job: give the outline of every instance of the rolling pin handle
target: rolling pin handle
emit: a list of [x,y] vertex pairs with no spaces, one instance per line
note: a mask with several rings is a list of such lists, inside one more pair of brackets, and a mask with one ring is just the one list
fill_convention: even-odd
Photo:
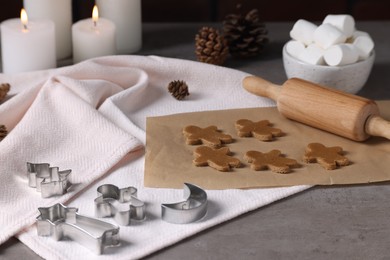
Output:
[[276,101],[277,101],[281,91],[281,86],[272,83],[266,80],[259,77],[253,76],[247,76],[243,81],[243,86],[247,91],[256,95],[270,98]]
[[365,126],[365,130],[367,134],[374,136],[379,136],[384,137],[388,139],[390,139],[390,122],[380,117],[380,116],[375,115],[368,118]]

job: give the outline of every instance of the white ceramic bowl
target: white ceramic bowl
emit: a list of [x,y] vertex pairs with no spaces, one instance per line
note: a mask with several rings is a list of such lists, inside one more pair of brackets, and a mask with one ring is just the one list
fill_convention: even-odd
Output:
[[286,44],[283,48],[283,62],[285,71],[288,78],[301,78],[322,85],[335,88],[353,94],[357,93],[365,84],[370,74],[375,58],[375,52],[373,51],[371,55],[365,60],[356,63],[340,66],[312,65],[299,60],[290,55],[286,50]]

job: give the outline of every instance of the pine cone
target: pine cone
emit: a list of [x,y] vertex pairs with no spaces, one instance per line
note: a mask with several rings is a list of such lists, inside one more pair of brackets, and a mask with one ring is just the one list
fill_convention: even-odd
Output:
[[[244,16],[242,13],[238,14],[230,14],[226,16],[223,22],[223,28],[224,36],[227,41],[229,49],[230,54],[235,57],[243,58],[252,57],[259,55],[263,50],[265,44],[268,43],[267,31],[264,23],[260,21],[259,13],[257,9],[253,9]],[[240,6],[237,7],[240,9]]]
[[7,136],[8,132],[5,126],[6,125],[0,125],[0,141],[1,141]]
[[10,89],[10,84],[6,83],[1,83],[0,86],[0,101],[2,101],[5,97]]
[[174,97],[178,100],[182,100],[183,99],[187,96],[189,95],[188,86],[184,81],[179,80],[175,80],[175,81],[170,82],[168,86],[168,90],[172,95]]
[[225,61],[228,54],[228,50],[227,43],[223,36],[219,32],[217,29],[209,27],[204,27],[199,30],[198,34],[196,34],[195,38],[195,42],[196,48],[195,52],[198,60],[202,62],[218,65],[222,65]]

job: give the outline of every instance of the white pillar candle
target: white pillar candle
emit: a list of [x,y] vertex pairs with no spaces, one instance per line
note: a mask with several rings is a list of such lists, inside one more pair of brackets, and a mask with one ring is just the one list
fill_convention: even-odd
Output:
[[71,41],[72,12],[72,4],[71,0],[23,0],[24,6],[28,14],[31,19],[46,19],[51,20],[55,23],[56,46],[56,55],[58,60],[67,58],[71,57],[72,48]]
[[77,63],[81,61],[95,57],[110,55],[116,55],[115,34],[115,24],[109,20],[102,18],[98,18],[97,9],[95,5],[92,18],[86,19],[79,21],[72,26],[73,59],[73,63]]
[[[23,15],[23,22],[20,18],[6,20],[1,25],[2,64],[3,72],[6,73],[13,73],[54,68],[56,67],[55,34],[55,26],[53,22],[49,20],[27,20],[27,15]],[[21,14],[25,14],[24,9]]]
[[117,52],[120,54],[130,54],[136,52],[141,49],[142,45],[142,30],[141,7],[141,0],[96,0],[96,3],[98,6],[102,17],[106,18],[114,22],[116,26],[117,32]]

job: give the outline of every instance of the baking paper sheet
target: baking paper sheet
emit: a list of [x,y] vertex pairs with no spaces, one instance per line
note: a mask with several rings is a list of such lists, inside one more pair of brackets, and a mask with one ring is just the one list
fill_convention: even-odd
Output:
[[[386,181],[390,180],[390,167],[388,163],[390,158],[390,141],[380,137],[372,137],[364,142],[355,142],[287,119],[279,114],[275,107],[261,108],[239,109],[186,113],[147,118],[147,130],[145,172],[144,185],[148,187],[173,188],[181,188],[184,182],[195,184],[207,189],[251,188],[302,185],[325,185],[365,183]],[[228,172],[221,172],[209,167],[197,167],[193,165],[193,151],[197,146],[187,145],[181,130],[188,125],[195,125],[201,127],[215,125],[224,133],[232,135],[234,142],[226,145],[231,151],[233,156],[241,160],[244,165],[240,168],[234,168]],[[243,156],[248,150],[256,150],[262,152],[267,152],[274,149],[280,150],[286,157],[296,159],[300,164],[300,168],[293,168],[290,174],[278,174],[269,170],[261,171],[255,171],[250,168],[250,164],[244,161]],[[306,146],[312,142],[319,142],[327,146],[341,146],[345,152],[345,156],[350,160],[351,164],[334,170],[325,170],[318,164],[305,164],[302,159]],[[286,134],[270,142],[262,142],[252,137],[246,138],[238,137],[234,126],[237,119],[249,119],[253,121],[268,120],[277,128],[281,129]],[[390,120],[390,101],[379,101],[378,104],[383,118]]]

